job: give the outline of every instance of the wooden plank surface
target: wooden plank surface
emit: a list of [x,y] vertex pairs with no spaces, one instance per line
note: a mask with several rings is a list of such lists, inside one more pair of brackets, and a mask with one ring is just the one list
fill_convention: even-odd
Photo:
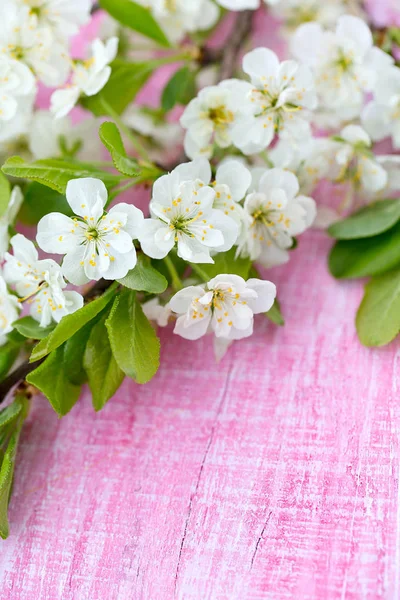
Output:
[[0,545],[0,596],[2,600],[162,600],[327,599],[352,598],[393,600],[400,597],[399,555],[399,345],[373,352],[359,346],[353,327],[354,313],[362,291],[360,283],[337,283],[327,274],[324,258],[330,243],[320,232],[305,234],[289,265],[273,272],[288,326],[278,329],[259,318],[256,336],[236,344],[219,365],[215,364],[209,338],[194,344],[162,331],[163,365],[154,382],[142,388],[129,381],[100,414],[93,414],[88,394],[68,417],[58,420],[44,399],[37,399],[23,438],[16,471],[16,482],[11,507],[11,537]]

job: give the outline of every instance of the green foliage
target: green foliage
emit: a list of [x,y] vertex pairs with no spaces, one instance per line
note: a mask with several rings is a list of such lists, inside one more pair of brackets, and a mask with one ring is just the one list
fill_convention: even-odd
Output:
[[4,215],[7,209],[9,202],[11,193],[11,189],[10,184],[7,178],[0,171],[0,217]]
[[265,313],[265,314],[270,321],[279,326],[282,326],[286,323],[282,314],[280,304],[277,298],[276,298],[273,305],[269,311]]
[[115,167],[120,172],[129,177],[137,177],[140,173],[140,169],[137,161],[128,157],[119,131],[116,125],[111,122],[105,122],[100,126],[99,133],[101,141],[110,153]]
[[394,339],[400,331],[400,270],[390,272],[372,279],[365,287],[365,294],[358,311],[356,319],[357,332],[360,340],[363,345],[371,347],[386,345]]
[[214,264],[202,264],[200,265],[192,263],[190,265],[195,273],[201,277],[205,282],[220,274],[235,274],[240,276],[246,280],[248,279],[251,267],[251,263],[250,258],[235,258],[236,249],[235,247],[227,252],[218,254],[214,257]]
[[97,94],[90,97],[86,97],[81,100],[82,105],[96,116],[108,116],[107,106],[109,106],[119,115],[123,113],[149,78],[158,63],[150,61],[146,63],[132,63],[124,61],[120,59],[116,59],[112,64],[112,72],[109,80],[102,90]]
[[104,313],[101,318],[93,327],[86,345],[84,356],[84,365],[89,381],[89,385],[92,395],[92,402],[96,411],[101,410],[109,399],[112,397],[120,386],[125,376],[124,372],[120,369],[112,353],[105,322],[109,314]]
[[139,383],[145,383],[152,379],[159,367],[160,349],[160,344],[153,328],[144,314],[134,291],[124,288],[120,294],[115,300],[106,324],[113,354],[119,367],[127,375]]
[[29,316],[25,316],[18,320],[13,323],[13,327],[24,337],[30,339],[40,340],[45,338],[52,332],[54,328],[54,324],[46,328],[40,327],[39,323],[36,320]]
[[19,437],[22,426],[28,412],[28,404],[25,398],[18,396],[13,403],[0,411],[0,537],[6,539],[9,534],[8,509],[14,474],[15,461]]
[[124,26],[128,27],[141,34],[151,39],[164,47],[170,47],[170,43],[161,28],[151,14],[150,10],[138,4],[132,0],[100,0],[100,6],[110,14],[115,19]]
[[379,235],[367,238],[351,240],[340,240],[334,246],[329,257],[329,269],[333,276],[337,278],[353,278],[378,275],[382,274],[394,268],[400,264],[400,223],[397,223],[394,227]]
[[395,225],[400,219],[400,199],[392,200],[388,199],[375,202],[361,209],[347,218],[330,226],[328,231],[333,238],[345,240],[363,238],[368,238],[383,233]]
[[15,156],[8,159],[2,168],[3,172],[8,175],[19,178],[25,178],[40,183],[53,189],[61,194],[65,193],[68,181],[75,178],[92,177],[101,179],[107,186],[111,187],[116,185],[125,178],[121,175],[116,175],[100,169],[90,164],[71,161],[64,161],[60,159],[53,159],[39,160],[32,163],[27,163],[21,157]]
[[190,100],[196,96],[196,80],[195,78],[196,74],[188,66],[184,66],[176,71],[166,85],[163,91],[161,101],[162,108],[167,111],[171,110],[175,105],[180,104],[184,105],[188,104]]
[[27,376],[26,380],[40,390],[48,399],[53,408],[60,417],[66,415],[73,407],[79,398],[81,387],[72,383],[68,376],[64,359],[65,348],[65,344],[61,345],[46,358],[46,360]]
[[22,344],[25,342],[25,338],[17,336],[14,331],[13,333],[14,335],[8,335],[8,340],[0,349],[0,382],[4,379],[13,365],[19,354],[21,349]]
[[36,182],[31,182],[26,188],[24,194],[24,201],[19,213],[19,220],[28,225],[36,225],[42,217],[51,212],[59,212],[66,215],[71,216],[73,213],[64,195],[46,186]]
[[87,342],[90,336],[91,331],[99,317],[95,317],[80,329],[71,337],[65,342],[64,359],[64,365],[65,371],[70,382],[76,385],[81,385],[87,381],[87,375],[83,363],[84,355]]
[[116,283],[114,283],[102,296],[87,304],[77,311],[64,317],[50,335],[45,338],[33,349],[30,361],[32,362],[38,361],[57,348],[98,315],[107,305],[112,299],[115,293]]
[[159,294],[165,291],[168,285],[167,279],[158,271],[153,267],[149,258],[140,252],[137,258],[137,265],[122,279],[118,280],[122,285],[132,290],[143,291],[153,294]]

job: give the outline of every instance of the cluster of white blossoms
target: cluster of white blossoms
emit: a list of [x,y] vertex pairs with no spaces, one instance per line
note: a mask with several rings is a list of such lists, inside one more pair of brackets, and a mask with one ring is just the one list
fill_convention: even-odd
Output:
[[[13,186],[8,207],[0,217],[0,345],[4,342],[23,306],[29,306],[32,317],[44,328],[83,306],[82,294],[66,286],[81,286],[98,279],[121,280],[137,265],[137,251],[156,261],[165,259],[174,291],[144,301],[143,312],[162,327],[175,318],[175,333],[193,340],[211,331],[222,345],[252,334],[254,314],[270,310],[277,294],[273,283],[252,278],[247,281],[234,274],[220,274],[206,282],[207,266],[218,262],[218,254],[228,252],[238,260],[268,268],[287,263],[299,236],[316,223],[327,225],[338,216],[335,212],[321,219],[312,196],[321,181],[350,185],[342,206],[349,209],[355,193],[370,201],[400,187],[400,157],[374,154],[373,142],[390,137],[395,148],[400,148],[400,70],[389,55],[374,45],[372,33],[363,19],[359,0],[173,0],[139,0],[151,13],[173,45],[183,44],[191,33],[207,31],[218,23],[222,8],[235,11],[256,10],[266,6],[280,21],[285,40],[288,36],[288,58],[282,61],[273,50],[260,46],[242,56],[242,75],[205,86],[184,108],[178,123],[165,120],[165,110],[129,105],[118,122],[122,133],[131,128],[150,158],[163,164],[162,150],[184,139],[184,150],[191,162],[184,162],[154,181],[147,218],[134,204],[118,203],[108,209],[108,190],[101,180],[87,177],[68,181],[66,198],[72,217],[57,211],[44,215],[37,225],[36,245],[13,229],[24,196],[19,186]],[[107,36],[93,40],[87,60],[71,59],[69,41],[90,18],[91,0],[4,0],[0,8],[0,155],[6,158],[15,152],[28,159],[102,160],[98,135],[99,121],[92,116],[75,126],[69,113],[84,96],[95,96],[109,81],[112,63],[117,56],[121,27],[107,17]],[[53,87],[49,111],[34,107],[39,84]],[[173,276],[175,257],[187,263],[186,279],[177,286]],[[45,255],[62,255],[59,263]]]
[[233,79],[224,81],[218,85],[203,89],[197,97],[189,103],[180,120],[182,126],[187,129],[185,141],[185,150],[189,157],[193,158],[201,155],[211,157],[215,146],[223,148],[233,145],[246,155],[257,154],[270,146],[276,136],[300,142],[311,135],[310,125],[311,113],[316,107],[317,101],[312,74],[310,69],[291,60],[281,62],[273,51],[266,48],[258,48],[245,55],[243,59],[243,70],[250,77],[251,83]]

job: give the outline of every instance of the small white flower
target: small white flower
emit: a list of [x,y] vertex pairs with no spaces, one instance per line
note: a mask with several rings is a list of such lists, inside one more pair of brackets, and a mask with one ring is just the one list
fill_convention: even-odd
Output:
[[242,97],[242,101],[246,106],[249,112],[244,113],[240,121],[233,128],[231,133],[233,144],[246,154],[257,153],[270,145],[276,135],[290,139],[303,140],[311,135],[308,112],[316,108],[316,97],[312,75],[310,69],[304,65],[300,65],[294,61],[285,61],[281,63],[275,53],[266,48],[257,48],[243,57],[243,69],[251,78],[247,93]]
[[330,178],[338,182],[348,180],[352,181],[356,188],[362,187],[365,191],[375,193],[385,188],[388,179],[388,175],[384,168],[380,166],[376,158],[370,149],[372,144],[370,138],[364,129],[356,125],[349,125],[343,129],[338,137],[334,138],[336,144],[334,147],[334,157],[336,164],[336,169],[333,167]]
[[0,56],[0,121],[9,121],[17,114],[18,106],[18,97],[27,96],[33,92],[35,88],[35,80],[33,75],[29,68],[22,63],[4,56]]
[[[161,177],[155,182],[150,207],[151,218],[145,220],[140,232],[139,238],[143,251],[152,258],[164,258],[176,244],[178,255],[183,259],[191,262],[202,263],[214,263],[210,255],[210,251],[224,252],[230,249],[236,241],[239,232],[237,223],[221,211],[213,208],[213,204],[215,197],[215,191],[203,182],[211,180],[211,171],[209,163],[204,159],[198,159],[190,163],[180,165],[169,174]],[[194,177],[194,173],[198,173],[198,177]]]
[[263,174],[257,173],[258,184],[257,189],[248,195],[245,201],[244,208],[248,215],[250,224],[239,243],[239,254],[246,256],[250,256],[251,260],[256,260],[265,266],[269,267],[285,263],[289,260],[288,249],[293,245],[293,237],[302,233],[313,224],[316,213],[316,206],[313,199],[305,196],[298,196],[299,184],[295,175],[290,172],[275,168],[270,170],[265,170]]
[[167,326],[172,312],[169,303],[162,305],[158,297],[156,297],[142,304],[142,308],[144,313],[149,320],[156,322],[159,327],[165,327]]
[[2,25],[0,29],[0,52],[7,56],[28,66],[38,78],[46,85],[51,87],[61,85],[65,82],[68,76],[70,65],[65,43],[54,39],[52,32],[48,27],[38,27],[34,15],[30,14],[29,7],[24,4],[19,6],[10,0],[4,0],[0,6],[0,21]]
[[189,340],[195,340],[205,335],[210,328],[218,338],[229,340],[241,339],[250,336],[253,331],[254,314],[268,311],[273,305],[276,295],[276,287],[272,282],[255,279],[250,279],[246,282],[243,278],[236,275],[226,274],[221,274],[212,279],[205,285],[187,287],[175,294],[170,301],[170,308],[179,315],[173,332]]
[[51,97],[51,111],[57,119],[66,116],[73,108],[81,95],[92,96],[96,94],[105,86],[109,79],[111,74],[111,67],[108,65],[116,58],[118,47],[118,38],[113,37],[104,43],[99,39],[94,40],[91,47],[92,55],[90,59],[83,61],[76,61],[74,66],[71,84],[67,88],[56,90]]
[[8,292],[6,282],[0,273],[0,346],[3,346],[7,341],[7,334],[13,330],[12,323],[18,319],[19,313],[19,303],[17,298]]
[[77,217],[71,218],[59,213],[51,213],[43,217],[38,224],[37,242],[42,249],[48,253],[65,254],[62,266],[63,275],[73,284],[78,285],[102,278],[111,280],[123,278],[136,265],[137,259],[133,239],[137,238],[143,223],[143,213],[135,206],[122,203],[116,205],[105,215],[104,208],[107,201],[107,189],[102,181],[90,177],[68,181],[66,199]]
[[358,115],[361,108],[365,92],[371,90],[375,82],[377,72],[384,66],[394,61],[385,53],[373,46],[373,41],[371,32],[364,21],[356,17],[346,15],[339,18],[335,33],[324,30],[319,23],[307,23],[299,27],[293,36],[291,42],[292,53],[297,59],[310,66],[314,72],[316,87],[322,108],[328,108],[335,111],[342,108],[350,109],[349,116],[352,118]]
[[38,253],[33,243],[20,234],[18,234],[11,239],[14,254],[5,253],[4,278],[9,284],[14,284],[18,295],[22,298],[20,301],[28,300],[31,305],[31,316],[38,321],[42,327],[48,326],[53,321],[58,322],[66,315],[74,312],[83,306],[83,298],[77,291],[64,291],[66,284],[61,272],[60,266],[53,259],[38,260]]
[[27,133],[28,141],[28,145],[34,159],[56,158],[62,155],[63,151],[69,156],[89,161],[99,160],[103,157],[101,144],[98,134],[99,122],[93,118],[89,118],[74,125],[68,116],[55,120],[49,111],[39,110],[34,113]]
[[323,179],[329,176],[330,171],[333,160],[332,155],[336,146],[334,142],[329,138],[310,138],[310,140],[298,145],[291,144],[281,139],[269,153],[269,158],[275,167],[284,169],[290,171],[295,174],[298,179],[301,192],[306,195],[310,194],[319,182]]
[[18,186],[15,186],[12,191],[6,211],[0,218],[0,260],[2,259],[9,246],[9,227],[13,225],[23,201],[23,196],[21,190]]
[[393,67],[384,70],[380,73],[374,90],[374,100],[367,105],[362,114],[362,121],[363,125],[374,141],[379,141],[387,137],[391,137],[395,148],[400,150],[400,68]]
[[88,22],[90,17],[91,0],[19,0],[20,5],[28,5],[30,9],[30,13],[35,19],[37,23],[40,27],[47,27],[51,29],[56,36],[66,37],[70,37],[78,33],[80,27]]
[[185,138],[185,152],[191,158],[202,156],[208,158],[212,157],[214,144],[219,147],[226,148],[232,144],[232,130],[242,115],[243,107],[245,103],[244,99],[249,90],[249,84],[238,80],[226,80],[217,85],[204,88],[199,93],[188,105],[181,116],[180,123],[187,131]]
[[295,28],[304,23],[317,22],[325,26],[329,26],[334,25],[339,17],[345,14],[349,14],[351,10],[355,10],[355,14],[361,14],[361,9],[357,6],[349,7],[350,2],[343,0],[309,0],[278,0],[273,8],[273,14],[278,18],[284,20],[286,29],[289,33]]
[[161,26],[169,39],[173,42],[179,42],[185,37],[186,33],[210,29],[218,20],[219,11],[212,0],[139,0],[139,4],[143,5],[150,9],[154,17]]

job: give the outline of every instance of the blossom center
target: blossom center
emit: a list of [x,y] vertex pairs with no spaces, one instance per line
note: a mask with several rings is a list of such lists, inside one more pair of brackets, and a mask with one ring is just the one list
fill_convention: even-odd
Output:
[[208,118],[213,121],[216,127],[220,127],[228,124],[233,122],[234,118],[232,111],[227,110],[223,104],[219,106],[214,108],[210,108],[208,112]]
[[91,227],[87,229],[85,233],[85,237],[90,241],[98,239],[100,236],[99,232],[96,228],[92,227]]

